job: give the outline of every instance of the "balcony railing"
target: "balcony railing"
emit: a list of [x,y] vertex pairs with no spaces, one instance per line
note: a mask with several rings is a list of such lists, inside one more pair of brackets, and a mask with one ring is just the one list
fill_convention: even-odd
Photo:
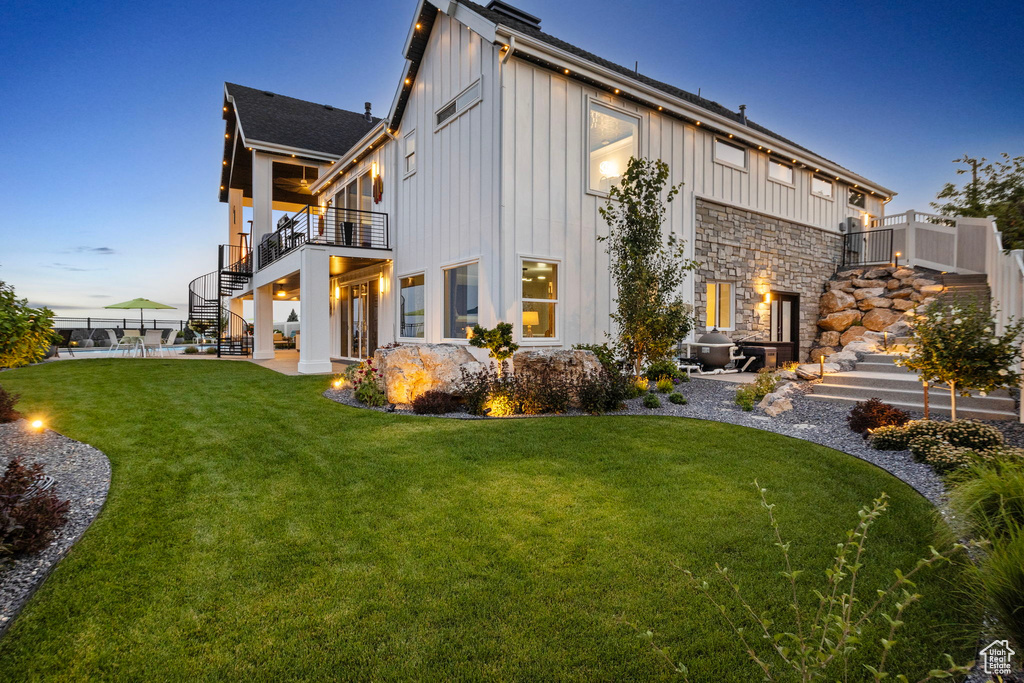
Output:
[[253,262],[251,250],[238,245],[220,245],[218,259],[219,271],[240,275],[251,275],[253,270]]
[[280,221],[278,229],[265,237],[257,247],[258,267],[263,268],[306,243],[329,246],[337,246],[361,249],[390,249],[388,215],[384,213],[332,207],[307,207],[301,211]]
[[893,261],[893,229],[875,229],[867,231],[844,234],[842,261],[842,267],[888,263]]

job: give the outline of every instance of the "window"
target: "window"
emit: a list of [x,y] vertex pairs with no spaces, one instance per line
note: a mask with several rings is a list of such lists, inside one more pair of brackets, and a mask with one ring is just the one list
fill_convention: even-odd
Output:
[[794,171],[792,167],[785,164],[769,160],[769,177],[774,180],[788,184],[793,184],[794,180]]
[[706,295],[707,303],[706,328],[733,329],[733,284],[721,282],[719,283],[707,283]]
[[405,146],[404,153],[404,173],[407,177],[416,171],[416,143],[415,130],[405,136],[404,141]]
[[864,193],[856,189],[851,188],[849,191],[848,203],[853,206],[861,208],[865,208],[866,204],[866,197]]
[[833,194],[833,185],[831,180],[823,178],[819,176],[812,176],[811,189],[812,194],[827,198],[832,198]]
[[475,104],[480,101],[482,89],[480,80],[478,79],[454,99],[436,112],[436,125],[438,128],[447,122],[470,108]]
[[714,145],[714,157],[716,161],[721,162],[742,168],[746,168],[746,150],[743,148],[716,138]]
[[471,328],[478,323],[478,263],[472,263],[444,270],[444,305],[443,336],[450,339],[467,339]]
[[425,319],[425,278],[423,274],[419,274],[400,278],[400,336],[407,338],[417,338],[421,339],[425,337],[424,323]]
[[522,261],[522,340],[540,339],[553,339],[557,338],[556,321],[556,311],[558,300],[558,264],[538,261]]
[[591,100],[588,110],[588,187],[591,191],[607,193],[613,185],[618,183],[628,164],[630,158],[639,156],[639,118]]

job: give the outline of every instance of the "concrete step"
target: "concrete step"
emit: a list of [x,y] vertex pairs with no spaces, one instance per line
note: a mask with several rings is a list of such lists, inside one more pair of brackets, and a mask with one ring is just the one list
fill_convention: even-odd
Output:
[[908,374],[908,370],[891,363],[877,363],[865,361],[857,364],[857,371],[861,371],[869,373],[882,374],[903,375]]
[[[1017,420],[1018,416],[1016,410],[1004,410],[980,409],[963,406],[958,399],[957,414],[958,419],[1009,420]],[[845,396],[812,394],[807,395],[809,399],[847,405],[851,407],[862,399]],[[885,401],[898,409],[919,412],[923,412],[923,403],[902,403],[894,401]],[[930,412],[937,415],[950,415],[951,411],[948,405],[937,405],[930,400]],[[930,399],[934,396],[932,392]]]
[[[900,384],[842,384],[835,382],[837,375],[826,375],[826,382],[814,385],[813,395],[847,396],[862,400],[878,398],[888,403],[917,403],[923,407],[923,386],[917,382],[904,382]],[[1004,392],[994,393],[987,396],[974,395],[967,397],[957,396],[957,406],[1013,411],[1015,407],[1014,399]],[[929,404],[950,406],[949,388],[932,386],[929,391]]]
[[987,274],[945,274],[941,276],[941,280],[945,285],[965,283],[976,283],[987,284],[988,282]]

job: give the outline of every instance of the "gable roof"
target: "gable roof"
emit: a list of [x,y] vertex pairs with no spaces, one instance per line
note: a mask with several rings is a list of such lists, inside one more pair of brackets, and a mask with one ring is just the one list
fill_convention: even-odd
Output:
[[233,101],[240,128],[247,145],[262,142],[298,150],[320,153],[340,158],[381,119],[375,116],[368,121],[364,114],[306,101],[232,83],[225,83],[225,96]]
[[522,21],[503,12],[490,9],[470,0],[458,0],[459,4],[465,6],[494,24],[501,25],[541,42],[551,47],[571,54],[641,83],[671,96],[685,101],[709,112],[727,119],[798,149],[818,157],[848,172],[853,172],[830,160],[752,121],[738,112],[734,112],[717,102],[704,98],[672,85],[662,82],[639,73],[633,69],[617,64],[544,32],[536,25]]

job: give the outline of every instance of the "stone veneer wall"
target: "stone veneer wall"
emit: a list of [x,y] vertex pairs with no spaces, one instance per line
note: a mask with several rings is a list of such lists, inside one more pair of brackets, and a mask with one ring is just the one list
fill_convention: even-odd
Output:
[[842,238],[840,234],[790,222],[782,219],[701,199],[696,199],[695,258],[701,265],[696,273],[695,305],[698,322],[696,335],[704,334],[706,317],[706,282],[729,282],[734,285],[735,329],[728,333],[734,340],[756,332],[763,341],[769,338],[769,306],[763,303],[763,295],[768,290],[800,294],[799,327],[800,331],[799,358],[805,359],[817,336],[818,305],[825,284],[834,273],[841,251]]

